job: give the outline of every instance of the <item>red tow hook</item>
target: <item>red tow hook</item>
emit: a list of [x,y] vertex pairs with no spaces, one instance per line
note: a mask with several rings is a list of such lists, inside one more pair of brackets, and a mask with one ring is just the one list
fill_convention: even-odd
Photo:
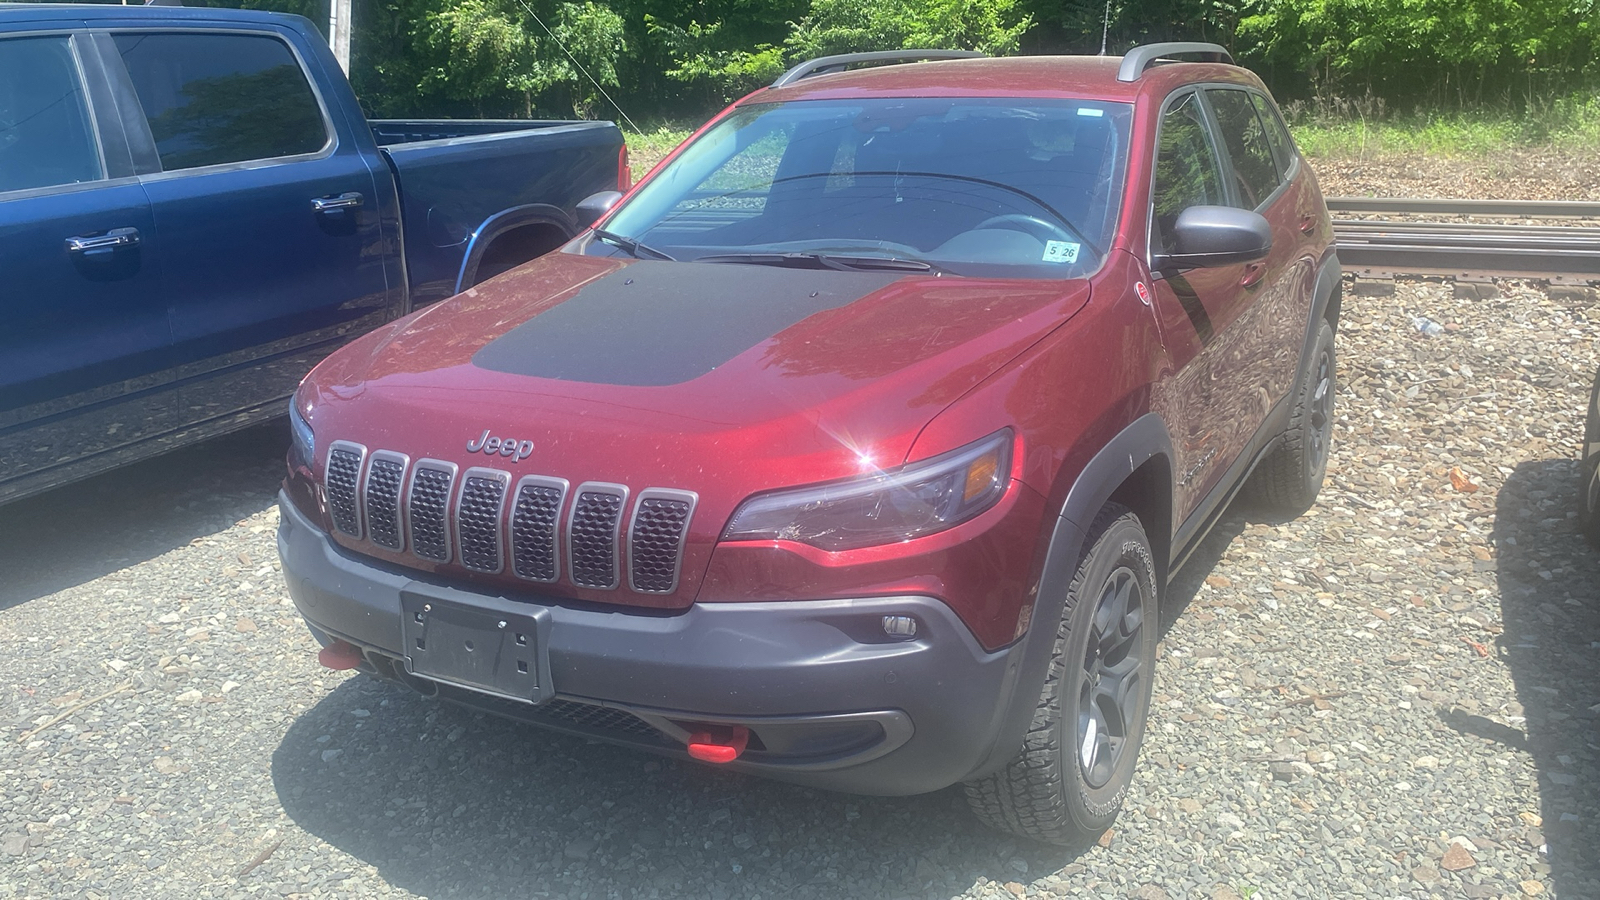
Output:
[[749,729],[739,725],[717,727],[716,733],[709,731],[700,731],[692,733],[689,738],[687,749],[690,756],[695,759],[711,763],[724,764],[736,760],[746,748],[749,737]]
[[324,647],[318,652],[318,660],[321,665],[332,670],[341,671],[356,668],[363,660],[362,651],[356,646],[342,640],[336,640],[331,644]]

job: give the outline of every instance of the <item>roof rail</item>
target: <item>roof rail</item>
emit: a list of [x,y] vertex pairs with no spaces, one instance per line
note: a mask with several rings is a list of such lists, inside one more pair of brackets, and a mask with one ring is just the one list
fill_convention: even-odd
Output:
[[1231,64],[1233,60],[1229,51],[1220,45],[1200,42],[1164,42],[1135,47],[1123,55],[1117,79],[1123,82],[1135,82],[1147,68],[1159,60],[1178,55],[1200,55],[1205,62],[1218,62]]
[[900,50],[864,52],[819,57],[802,63],[788,70],[772,84],[772,88],[782,88],[811,76],[842,71],[848,66],[859,63],[888,62],[910,62],[914,61],[983,58],[985,54],[974,51],[930,49]]

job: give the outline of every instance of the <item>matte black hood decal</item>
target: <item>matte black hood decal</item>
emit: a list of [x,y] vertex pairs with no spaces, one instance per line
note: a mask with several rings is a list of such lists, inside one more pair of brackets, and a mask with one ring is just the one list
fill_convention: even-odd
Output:
[[505,373],[580,382],[641,386],[663,386],[681,383],[704,375],[775,334],[816,313],[848,305],[904,277],[902,273],[843,272],[734,264],[705,264],[641,261],[590,282],[570,299],[539,314],[482,347],[473,357],[474,366]]

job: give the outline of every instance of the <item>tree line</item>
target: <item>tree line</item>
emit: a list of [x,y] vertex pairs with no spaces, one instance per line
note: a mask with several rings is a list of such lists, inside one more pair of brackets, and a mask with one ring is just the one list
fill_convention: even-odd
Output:
[[[541,0],[355,0],[351,79],[370,114],[377,116],[587,116],[620,119],[616,104],[638,122],[698,120],[805,58],[832,53],[911,47],[976,49],[993,54],[1122,52],[1133,45],[1158,40],[1208,40],[1230,47],[1238,61],[1257,71],[1281,99],[1375,99],[1391,109],[1469,109],[1487,105],[1517,108],[1592,89],[1600,72],[1596,56],[1599,0],[1110,0]],[[298,13],[326,25],[328,0],[199,0],[202,5],[241,5]]]

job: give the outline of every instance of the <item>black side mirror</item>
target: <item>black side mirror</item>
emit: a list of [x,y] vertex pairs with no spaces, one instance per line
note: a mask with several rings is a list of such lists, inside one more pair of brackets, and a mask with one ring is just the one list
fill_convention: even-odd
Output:
[[1154,255],[1151,266],[1158,271],[1179,268],[1215,267],[1255,261],[1265,257],[1272,248],[1272,234],[1270,225],[1264,217],[1255,212],[1231,207],[1209,206],[1195,206],[1184,210],[1178,217],[1172,229],[1173,245],[1167,253]]
[[578,203],[576,207],[576,213],[577,223],[580,229],[590,227],[614,207],[623,196],[621,192],[612,190],[598,192],[587,197]]

